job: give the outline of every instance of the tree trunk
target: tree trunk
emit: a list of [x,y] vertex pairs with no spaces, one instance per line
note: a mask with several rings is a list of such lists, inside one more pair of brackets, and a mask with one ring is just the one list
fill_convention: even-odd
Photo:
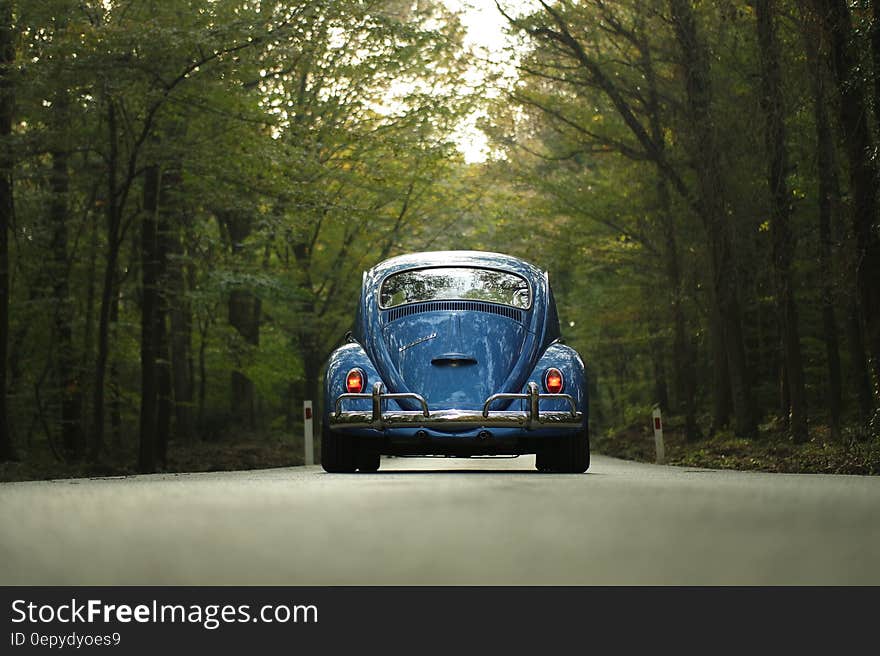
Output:
[[[83,331],[81,359],[79,366],[79,373],[82,381],[86,383],[92,360],[95,356],[94,343],[93,345],[95,323],[94,310],[96,291],[96,287],[98,247],[98,234],[99,230],[98,219],[89,212],[90,232],[90,238],[85,308],[85,325]],[[83,441],[83,449],[88,450],[88,440],[86,436],[90,434],[87,418],[89,409],[88,404],[88,392],[92,391],[88,385],[83,385],[83,392],[81,396],[81,409]],[[93,382],[88,380],[89,385]]]
[[847,326],[849,335],[848,342],[851,364],[851,378],[857,399],[859,420],[863,425],[870,416],[873,403],[869,368],[865,357],[864,332],[862,326],[862,319],[857,304],[851,301],[848,309]]
[[193,408],[194,394],[192,372],[193,368],[192,347],[192,307],[187,295],[182,259],[183,249],[179,238],[173,236],[169,242],[175,251],[169,263],[169,292],[171,299],[170,317],[171,333],[170,341],[171,353],[171,369],[174,405],[175,429],[175,436],[190,442],[194,436],[193,417]]
[[[317,305],[311,273],[312,254],[306,244],[300,242],[293,245],[294,256],[301,275],[300,283],[304,298],[300,308],[301,315],[305,320],[301,321],[297,337],[302,362],[304,367],[303,400],[312,400],[315,408],[320,402],[320,393],[319,386],[320,370],[325,358],[316,319],[318,319]],[[299,416],[300,406],[298,405],[292,410]],[[315,427],[319,429],[320,418],[318,418]],[[314,414],[320,417],[319,413]]]
[[[317,344],[311,344],[312,348],[307,347],[299,349],[304,368],[303,393],[303,400],[312,400],[313,404],[313,408],[318,408],[321,402],[321,393],[319,387],[320,372],[324,359],[321,355]],[[295,415],[301,418],[302,408],[302,403],[300,402],[294,405],[293,411]],[[316,417],[316,427],[320,415],[317,411],[312,414]]]
[[664,178],[659,177],[657,183],[661,209],[665,247],[666,272],[672,290],[671,309],[673,324],[673,362],[677,401],[683,406],[685,414],[685,436],[687,441],[694,441],[699,438],[700,432],[696,422],[696,368],[694,348],[689,338],[683,303],[683,284],[670,199],[667,185]]
[[198,408],[197,423],[201,436],[204,437],[206,428],[205,423],[205,412],[207,377],[206,359],[207,335],[210,323],[206,319],[203,324],[200,320],[200,327],[198,359],[199,376],[198,391]]
[[[250,292],[246,290],[234,290],[230,295],[228,309],[228,316],[230,324],[235,328],[247,346],[257,346],[259,342],[259,329],[260,307],[257,298]],[[241,423],[253,429],[256,422],[254,402],[254,384],[243,371],[244,362],[250,356],[244,353],[239,353],[237,359],[237,369],[231,373],[231,411],[234,418]]]
[[696,169],[698,203],[709,240],[713,287],[718,305],[725,346],[735,421],[735,430],[738,435],[753,436],[756,430],[756,419],[753,405],[750,376],[746,359],[733,244],[728,218],[728,209],[719,149],[715,136],[715,124],[711,109],[711,87],[709,63],[709,53],[699,38],[693,8],[689,0],[669,0],[676,36],[682,55],[680,63],[685,77],[687,110],[693,131],[690,148]]
[[[179,162],[170,165],[168,171],[163,170],[160,178],[158,206],[156,216],[157,223],[156,254],[157,313],[155,319],[156,358],[158,394],[156,446],[157,459],[164,469],[167,465],[167,454],[168,444],[171,434],[171,422],[174,409],[173,400],[171,342],[168,326],[171,304],[176,302],[177,298],[172,295],[169,266],[169,255],[175,248],[174,244],[177,240],[177,222],[173,218],[177,212],[176,202],[181,182]],[[180,265],[179,258],[175,264]]]
[[790,225],[791,209],[790,193],[787,182],[788,172],[788,155],[781,84],[780,58],[775,21],[775,0],[755,0],[759,53],[761,89],[760,99],[765,121],[765,145],[768,158],[768,184],[771,200],[771,227],[776,306],[782,346],[782,359],[784,364],[788,406],[784,414],[790,418],[789,429],[793,439],[797,444],[808,440],[805,385],[795,298],[791,269],[794,247]]
[[875,381],[880,379],[880,284],[880,235],[874,227],[877,215],[877,167],[868,121],[868,105],[860,70],[850,44],[853,34],[850,11],[846,0],[817,0],[830,37],[830,53],[840,98],[838,105],[839,116],[849,166],[850,192],[853,202],[852,222],[857,245],[857,286],[865,327],[865,337]]
[[52,163],[50,186],[52,194],[49,213],[52,228],[51,249],[51,280],[55,313],[54,329],[57,353],[54,362],[54,381],[61,398],[61,411],[60,422],[62,447],[68,457],[82,457],[83,446],[81,419],[81,387],[78,373],[72,333],[73,307],[69,292],[68,235],[67,231],[69,182],[68,155],[66,145],[61,137],[68,128],[68,103],[66,93],[62,91],[56,95],[53,107],[55,122],[55,143],[50,155]]
[[832,435],[837,440],[841,438],[842,392],[842,381],[839,340],[835,304],[835,280],[833,264],[833,250],[835,242],[833,227],[840,204],[840,192],[834,141],[826,102],[825,79],[825,68],[820,60],[814,24],[807,13],[804,17],[804,43],[811,74],[817,155],[819,239],[818,257],[820,281],[820,300],[822,311],[823,337],[825,345],[828,376],[826,387],[826,402],[828,406]]
[[104,449],[105,378],[109,351],[109,331],[111,307],[116,290],[116,275],[118,263],[120,244],[121,209],[119,204],[117,174],[118,160],[118,130],[116,110],[113,100],[109,98],[107,111],[109,148],[107,167],[107,202],[106,207],[107,229],[107,251],[99,315],[98,338],[98,352],[95,366],[93,410],[93,440],[90,452],[91,459],[99,458]]
[[157,426],[158,416],[157,319],[159,312],[157,238],[158,200],[160,177],[158,166],[154,164],[146,169],[144,180],[143,215],[141,231],[142,283],[141,323],[141,392],[139,453],[138,468],[141,473],[156,472]]
[[729,425],[731,410],[731,401],[730,378],[728,370],[727,350],[725,346],[725,338],[722,326],[720,312],[716,305],[711,310],[711,321],[710,334],[712,354],[713,388],[713,419],[710,434]]
[[13,216],[13,184],[12,175],[14,160],[9,142],[12,129],[14,106],[14,88],[10,78],[15,58],[15,40],[11,2],[3,2],[0,17],[0,461],[16,459],[16,455],[9,426],[7,402],[7,368],[9,333],[9,233]]
[[792,426],[790,410],[791,406],[791,398],[788,374],[788,370],[785,364],[784,351],[784,346],[780,340],[779,346],[777,368],[779,412],[782,422],[782,428],[785,433],[789,434]]
[[654,397],[655,401],[664,412],[668,412],[670,407],[669,396],[669,389],[667,383],[667,377],[664,359],[665,351],[663,340],[656,338],[652,340],[651,355],[652,366],[654,377]]
[[[838,331],[834,305],[827,288],[831,286],[823,283],[822,300],[823,333],[826,350],[826,356],[828,371],[828,381],[826,387],[826,399],[828,406],[832,436],[836,439],[841,438],[842,392],[842,379],[840,359]],[[821,270],[826,264],[825,255],[819,257]],[[825,238],[820,233],[820,240]],[[824,250],[826,246],[819,246]],[[831,275],[829,270],[827,276]]]
[[872,13],[871,32],[871,44],[873,68],[874,94],[874,103],[875,119],[880,121],[880,0],[871,0]]
[[156,455],[157,461],[164,469],[167,465],[167,450],[171,431],[172,401],[172,386],[169,342],[168,337],[166,304],[160,293],[160,305],[156,320],[156,331],[155,335],[157,354],[156,366],[157,370],[157,400]]
[[683,303],[683,285],[676,228],[667,178],[658,161],[666,159],[658,90],[651,50],[646,39],[642,45],[642,63],[645,73],[648,96],[647,110],[649,115],[651,137],[658,150],[656,165],[657,180],[656,184],[658,209],[664,246],[665,269],[671,291],[670,303],[673,325],[673,371],[675,382],[675,391],[678,403],[683,406],[685,414],[685,436],[688,441],[694,441],[700,436],[696,421],[696,368],[694,350],[689,340]]
[[[230,406],[233,417],[242,424],[254,428],[256,423],[254,393],[254,385],[242,370],[245,360],[248,356],[244,353],[248,348],[259,344],[259,325],[261,312],[259,299],[247,289],[236,289],[231,292],[228,303],[228,318],[230,323],[237,331],[244,341],[245,347],[237,356],[236,368],[231,374],[231,390]],[[242,257],[244,249],[244,242],[250,233],[252,226],[249,217],[233,212],[228,212],[222,218],[228,233],[233,256]]]
[[[170,389],[165,393],[160,392],[160,398],[167,401],[168,426],[165,432],[170,436],[170,419],[173,410],[174,424],[173,436],[188,442],[193,438],[193,365],[191,349],[192,333],[192,309],[187,291],[186,268],[184,261],[185,246],[182,242],[182,236],[187,230],[188,216],[182,200],[183,189],[182,160],[176,154],[163,172],[160,197],[160,243],[162,247],[163,315],[167,317],[171,332],[164,336],[168,343],[160,365],[160,373],[167,381],[160,379],[160,386],[164,388],[166,381]],[[173,139],[181,138],[185,131],[185,126],[178,122],[173,122],[168,128]],[[164,461],[162,437],[166,411],[160,407],[160,459]]]
[[[163,468],[167,466],[167,450],[171,432],[171,420],[173,408],[172,388],[171,358],[168,325],[169,306],[167,289],[168,277],[168,255],[171,229],[167,206],[163,205],[160,198],[160,206],[158,211],[157,260],[157,297],[158,301],[155,325],[158,406],[157,411],[156,453],[158,462]],[[164,193],[165,177],[163,173],[161,186]],[[167,198],[163,192],[162,198]]]
[[[121,410],[122,400],[119,360],[119,355],[114,353],[109,362],[109,384],[110,396],[109,403],[112,444],[115,449],[121,450],[123,446]],[[120,301],[119,293],[114,293],[111,303],[110,314],[111,338],[116,339],[119,319]]]

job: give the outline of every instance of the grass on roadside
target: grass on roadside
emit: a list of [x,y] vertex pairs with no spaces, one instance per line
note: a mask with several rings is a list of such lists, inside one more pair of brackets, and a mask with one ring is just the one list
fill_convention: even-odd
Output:
[[[809,441],[796,445],[777,424],[772,422],[761,426],[757,437],[753,439],[738,438],[729,431],[719,431],[714,435],[689,443],[684,438],[682,418],[672,417],[665,420],[664,441],[667,464],[717,469],[751,470],[786,473],[880,474],[880,437],[869,438],[852,430],[846,430],[839,441],[833,440],[828,426],[816,425],[811,427]],[[624,429],[611,431],[593,438],[594,450],[599,453],[636,461],[655,462],[655,452],[653,432],[648,419],[642,424],[634,424]]]
[[[223,471],[295,466],[303,465],[303,437],[297,433],[293,436],[272,433],[268,435],[244,435],[234,439],[227,437],[215,441],[171,442],[168,447],[168,463],[160,471],[166,473]],[[85,460],[66,462],[57,458],[47,444],[41,442],[31,446],[29,450],[19,449],[20,461],[0,463],[0,481],[46,480],[64,478],[124,476],[137,474],[137,456],[135,444],[125,445],[121,448],[111,449],[96,462]]]

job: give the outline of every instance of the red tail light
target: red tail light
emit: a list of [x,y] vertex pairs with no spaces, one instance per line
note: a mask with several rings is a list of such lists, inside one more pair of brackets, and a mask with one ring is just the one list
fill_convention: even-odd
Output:
[[366,381],[366,376],[362,370],[356,368],[349,371],[346,378],[346,388],[349,393],[361,393],[365,387]]
[[564,387],[564,377],[560,370],[553,368],[549,368],[545,371],[544,378],[544,386],[547,392],[554,394],[561,392]]

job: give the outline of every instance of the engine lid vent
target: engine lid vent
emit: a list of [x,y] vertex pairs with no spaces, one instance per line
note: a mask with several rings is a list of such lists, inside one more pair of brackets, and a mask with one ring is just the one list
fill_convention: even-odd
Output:
[[425,312],[444,311],[473,311],[484,312],[499,315],[513,320],[522,323],[524,319],[524,311],[504,305],[484,302],[452,300],[454,301],[435,301],[404,305],[384,311],[384,318],[387,324],[403,317]]

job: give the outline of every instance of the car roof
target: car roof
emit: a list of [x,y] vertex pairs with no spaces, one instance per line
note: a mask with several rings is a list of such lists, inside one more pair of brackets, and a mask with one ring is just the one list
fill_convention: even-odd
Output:
[[413,253],[394,257],[385,260],[374,266],[368,274],[375,279],[384,279],[387,275],[410,269],[447,266],[470,266],[497,269],[513,272],[527,277],[536,280],[543,276],[543,271],[538,267],[522,259],[505,254],[483,251],[455,250],[457,251],[434,251]]

